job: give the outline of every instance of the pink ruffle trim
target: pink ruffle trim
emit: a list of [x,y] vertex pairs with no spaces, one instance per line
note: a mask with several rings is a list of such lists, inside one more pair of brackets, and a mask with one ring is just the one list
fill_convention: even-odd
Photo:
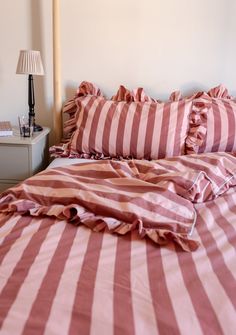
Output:
[[7,197],[1,199],[2,204],[0,210],[5,213],[16,212],[22,215],[24,214],[28,214],[32,216],[52,216],[61,220],[65,220],[70,223],[77,225],[83,224],[93,230],[98,232],[106,229],[107,227],[110,232],[124,235],[133,230],[137,229],[141,238],[146,236],[159,245],[166,245],[171,241],[175,243],[184,251],[191,252],[197,250],[200,244],[197,241],[189,239],[187,234],[179,233],[168,230],[157,228],[144,228],[142,221],[138,219],[131,223],[123,222],[114,218],[98,216],[92,212],[88,212],[85,208],[77,204],[73,204],[65,206],[61,205],[44,206],[29,200],[19,200],[15,198],[13,194],[5,196]]
[[199,100],[194,101],[191,114],[190,113],[189,128],[189,132],[186,139],[185,144],[185,153],[187,154],[198,153],[199,149],[199,148],[203,143],[204,142],[207,130],[207,114],[209,107],[210,109],[210,103],[201,99]]
[[85,81],[83,81],[78,88],[74,97],[66,102],[62,110],[63,114],[67,114],[68,116],[68,120],[64,121],[63,128],[63,140],[61,141],[65,142],[70,139],[73,133],[76,129],[76,116],[77,108],[76,99],[83,96],[90,95],[99,96],[103,97],[103,95],[101,91],[95,84]]
[[227,88],[225,88],[225,86],[221,84],[213,88],[211,88],[208,92],[202,91],[198,91],[200,92],[195,93],[188,98],[194,99],[203,98],[208,99],[212,98],[225,99],[233,99],[233,97],[229,95]]
[[185,142],[185,154],[200,153],[199,149],[203,144],[205,140],[207,129],[207,113],[211,106],[213,99],[233,99],[229,94],[227,89],[221,84],[211,89],[207,92],[197,92],[189,98],[193,99],[193,107],[191,115],[190,113],[189,132]]
[[116,94],[117,95],[112,96],[111,100],[113,101],[117,101],[136,102],[154,102],[161,103],[161,101],[153,98],[149,96],[145,93],[144,89],[140,87],[140,88],[133,89],[132,91],[128,90],[125,86],[121,85],[118,90]]

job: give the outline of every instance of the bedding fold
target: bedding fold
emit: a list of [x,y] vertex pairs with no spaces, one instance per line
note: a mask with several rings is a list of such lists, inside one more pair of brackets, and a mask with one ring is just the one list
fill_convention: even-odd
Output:
[[147,237],[154,241],[157,245],[165,245],[173,242],[185,251],[195,251],[199,246],[199,242],[191,238],[195,227],[196,219],[195,203],[205,202],[214,199],[227,191],[230,187],[235,185],[236,159],[233,154],[223,153],[210,153],[198,155],[188,155],[154,161],[137,160],[119,161],[109,160],[78,164],[57,168],[48,169],[28,179],[24,182],[4,192],[0,198],[0,212],[13,213],[42,217],[47,216],[62,219],[75,225],[83,224],[98,232],[107,229],[111,232],[123,235],[132,230],[138,230],[140,238]]

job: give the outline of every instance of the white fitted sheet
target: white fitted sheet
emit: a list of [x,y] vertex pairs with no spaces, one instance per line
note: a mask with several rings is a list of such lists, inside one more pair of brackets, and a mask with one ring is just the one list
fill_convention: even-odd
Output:
[[64,157],[66,158],[56,158],[49,164],[47,168],[51,168],[64,166],[69,165],[81,163],[90,163],[95,161],[91,159],[75,158],[68,158]]

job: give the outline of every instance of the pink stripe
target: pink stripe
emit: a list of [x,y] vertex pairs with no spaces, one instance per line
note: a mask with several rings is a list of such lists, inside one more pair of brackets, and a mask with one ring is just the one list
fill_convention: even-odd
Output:
[[117,242],[117,246],[115,266],[114,277],[114,335],[124,335],[124,333],[131,335],[135,334],[134,319],[132,302],[131,287],[131,234],[124,236],[119,238]]
[[98,233],[92,232],[90,236],[86,252],[78,281],[74,303],[73,308],[69,330],[69,335],[80,334],[89,334],[91,325],[92,313],[92,309],[94,293],[95,284],[97,269],[102,245],[103,235],[102,233]]
[[[228,161],[229,161],[233,160],[233,164],[235,164],[236,162],[235,158],[227,154],[221,153],[213,154],[203,154],[200,156],[194,156],[201,162],[206,163],[210,165],[212,165],[212,167],[216,167],[222,172],[223,176],[226,170]],[[223,160],[223,161],[221,160],[222,158]]]
[[[215,219],[217,223],[222,229],[225,233],[226,237],[228,241],[233,247],[235,250],[236,252],[236,230],[225,217],[221,214],[219,209],[217,205],[216,208],[216,212],[217,218]],[[235,200],[234,195],[229,195],[231,196],[227,196],[226,200],[228,207],[229,210],[236,215],[236,211]]]
[[102,148],[100,147],[98,147],[98,142],[97,144],[96,139],[97,131],[103,132],[103,128],[102,130],[100,126],[99,128],[99,122],[102,109],[104,106],[106,101],[104,100],[100,100],[102,101],[99,101],[98,105],[90,116],[92,119],[90,133],[89,132],[88,149],[90,149],[86,151],[93,153],[99,152],[102,153]]
[[168,159],[164,159],[166,160],[162,160],[158,161],[158,164],[162,167],[164,168],[162,169],[167,169],[174,172],[178,172],[179,170],[180,169],[176,168],[176,166],[172,164],[170,164],[171,160],[168,161]]
[[166,156],[167,146],[168,133],[170,120],[170,110],[171,104],[165,104],[163,110],[163,114],[161,130],[160,137],[160,141],[158,155],[158,159],[163,158]]
[[[214,119],[212,103],[209,104],[209,101],[203,100],[202,102],[200,98],[200,100],[199,105],[203,106],[200,109],[201,113],[203,113],[204,112],[201,111],[205,111],[205,119],[203,114],[202,117],[200,115],[201,125],[205,126],[206,128],[206,136],[205,134],[202,140],[203,141],[198,150],[197,153],[210,152],[212,151],[212,146],[214,142],[213,137],[214,139],[214,128],[215,130],[214,123]],[[206,124],[204,125],[204,121],[202,120],[206,119]]]
[[154,130],[155,118],[159,116],[156,115],[156,106],[158,106],[154,103],[151,103],[150,106],[148,114],[147,127],[145,141],[144,153],[144,157],[145,159],[149,159],[152,158],[152,148],[153,134]]
[[203,334],[207,334],[209,330],[209,320],[211,320],[211,330],[212,334],[224,334],[219,323],[217,316],[214,311],[200,279],[194,262],[191,253],[186,253],[180,252],[179,248],[175,247],[178,258],[179,263],[183,278],[190,297],[199,322],[203,332]]
[[137,152],[136,157],[137,159],[141,159],[144,157],[146,157],[145,148],[145,143],[146,137],[149,131],[149,130],[147,127],[148,120],[150,108],[150,104],[146,103],[147,104],[142,104],[142,112],[141,110],[139,125],[137,131]]
[[[205,166],[199,162],[199,160],[195,164],[194,160],[194,157],[192,157],[193,159],[191,159],[187,160],[186,157],[181,158],[181,156],[178,160],[183,163],[184,166],[187,167],[191,168],[196,171],[202,171],[206,172],[209,177],[213,179],[214,179],[214,181],[219,183],[220,184],[225,181],[224,180],[223,178],[218,176],[213,169],[212,170],[210,166]],[[204,161],[204,159],[202,159],[203,163]],[[201,157],[200,159],[201,161]],[[207,159],[206,160],[207,162]],[[217,165],[218,167],[218,164]]]
[[136,106],[135,114],[134,115],[133,122],[131,130],[131,140],[132,138],[130,145],[130,155],[133,157],[137,157],[138,151],[137,142],[138,144],[138,133],[140,122],[142,110],[143,104],[141,103],[137,103]]
[[91,108],[87,108],[87,104],[86,107],[86,113],[88,110],[88,116],[84,127],[83,129],[83,125],[82,125],[76,129],[78,129],[78,133],[83,137],[82,142],[82,152],[84,153],[88,153],[88,154],[95,148],[90,148],[89,142],[90,136],[91,133],[93,132],[92,127],[93,118],[95,117],[95,112],[97,109],[101,101],[101,99],[95,99],[93,105],[92,104]]
[[[85,198],[62,197],[61,201],[57,198],[54,199],[51,197],[44,196],[43,201],[45,205],[50,206],[53,202],[59,204],[63,204],[64,206],[77,203],[93,213],[95,213],[102,216],[113,217],[124,223],[132,223],[137,222],[137,216],[143,221],[143,226],[147,228],[149,227],[155,229],[165,228],[174,231],[178,228],[179,233],[182,232],[188,232],[191,227],[192,218],[190,218],[192,209],[192,205],[188,201],[173,193],[173,192],[156,187],[155,192],[159,191],[160,194],[165,198],[169,200],[169,208],[175,205],[179,205],[181,201],[186,208],[186,212],[177,213],[165,207],[159,203],[153,204],[153,203],[136,196],[123,195],[114,193],[87,191],[86,194],[90,200],[86,200]],[[166,218],[166,222],[162,224],[158,216],[156,222],[154,222],[152,217],[148,217],[141,213],[143,208],[151,212],[156,212]],[[105,202],[104,199],[116,201],[117,203],[117,208],[115,208],[108,203]],[[41,196],[40,194],[37,196],[28,192],[28,195],[34,197],[35,201],[40,202]],[[129,204],[125,211],[123,207],[119,205],[120,202]],[[133,203],[136,207],[136,212],[139,208],[138,215],[132,207]],[[79,188],[82,190],[87,190],[81,183]],[[54,180],[53,187],[55,188],[56,183]],[[187,223],[187,227],[181,224],[183,223]],[[174,202],[170,205],[170,201]],[[95,196],[96,198],[96,202],[95,204]],[[76,212],[75,204],[74,206]],[[70,211],[72,211],[71,207]],[[86,221],[84,221],[85,225]]]
[[214,152],[220,151],[219,150],[219,149],[221,138],[221,127],[222,129],[221,120],[220,111],[219,106],[215,103],[213,103],[212,106],[213,113],[214,119],[214,143],[211,151]]
[[74,150],[76,149],[80,152],[83,152],[83,134],[85,130],[85,126],[89,115],[89,111],[91,107],[96,100],[96,97],[92,96],[91,98],[85,106],[84,107],[83,104],[83,100],[80,102],[79,100],[80,108],[82,108],[83,105],[83,117],[81,124],[79,128],[80,134],[80,136],[78,136],[77,135],[75,149],[72,141],[72,145]]
[[236,141],[235,142],[236,136],[236,119],[235,121],[236,115],[236,106],[234,106],[234,110],[231,102],[230,104],[229,101],[223,101],[227,114],[228,126],[228,139],[226,147],[226,151],[229,152],[235,149]]
[[[175,135],[174,142],[174,148],[173,155],[176,156],[180,154],[181,144],[181,142],[183,147],[184,142],[182,138],[183,134],[182,135],[182,130],[184,122],[185,112],[185,100],[180,100],[182,101],[179,101],[177,109],[177,118]],[[186,134],[187,136],[187,133]]]
[[169,295],[168,289],[166,283],[165,274],[162,261],[162,256],[160,252],[160,248],[158,248],[151,243],[153,242],[146,241],[147,263],[150,289],[152,297],[153,308],[154,308],[157,326],[160,334],[172,334],[174,329],[175,335],[180,334],[180,332],[172,305],[171,297]]
[[[0,261],[0,265],[1,265],[4,258],[7,254],[16,241],[21,235],[24,228],[29,225],[32,220],[32,217],[21,217],[16,223],[10,234],[6,235],[1,245]],[[7,214],[6,219],[9,219],[9,215],[8,216]],[[4,222],[4,220],[0,221],[3,222]]]
[[[128,202],[136,204],[140,203],[140,207],[146,208],[153,207],[151,211],[159,212],[159,209],[155,210],[155,206],[158,206],[159,201],[158,200],[153,204],[148,198],[146,199],[142,198],[142,194],[146,192],[157,192],[164,197],[174,202],[179,205],[185,206],[191,209],[193,207],[187,204],[186,200],[176,194],[167,188],[168,184],[158,186],[158,182],[172,182],[176,184],[176,190],[183,193],[186,193],[186,188],[190,188],[193,184],[193,180],[188,180],[178,176],[171,179],[170,176],[165,177],[161,176],[153,177],[145,182],[134,182],[127,185],[124,180],[117,184],[113,183],[109,180],[104,180],[100,179],[96,180],[87,179],[83,177],[75,179],[77,182],[65,179],[66,186],[75,189],[71,192],[71,196],[64,196],[61,198],[58,197],[44,196],[43,201],[41,199],[42,194],[30,194],[38,204],[40,202],[44,205],[50,206],[55,203],[58,204],[70,205],[72,203],[83,203],[87,204],[90,202],[82,198],[80,202],[79,197],[75,190],[79,188],[82,190],[87,191],[88,195],[91,193],[96,194],[98,200],[104,198],[117,201]],[[47,180],[46,188],[50,187],[56,189],[61,189],[65,186],[63,181],[58,180]],[[36,187],[42,185],[43,180],[39,180],[28,182],[29,185]],[[94,185],[98,185],[101,186],[101,191],[96,190]],[[117,192],[113,192],[114,190],[126,192],[123,194],[118,194]],[[102,186],[109,187],[109,189],[104,190]],[[21,196],[20,192],[17,193],[20,201]],[[140,196],[136,194],[140,192]],[[103,200],[100,204],[103,205]],[[93,205],[91,203],[91,210]],[[157,185],[154,184],[156,181]],[[113,178],[115,177],[113,173]],[[30,195],[29,190],[28,193]]]
[[125,140],[124,135],[125,127],[129,106],[128,104],[124,104],[122,107],[121,113],[120,115],[118,127],[117,132],[118,135],[116,139],[116,153],[118,157],[120,156],[124,156],[123,144]]
[[[229,270],[225,263],[224,259],[221,252],[218,248],[216,242],[213,237],[210,231],[206,227],[204,234],[200,232],[199,226],[205,226],[206,224],[203,219],[199,216],[197,221],[198,223],[196,227],[201,238],[201,242],[205,248],[209,259],[211,263],[213,270],[226,293],[228,297],[235,309],[236,309],[236,290],[234,289],[235,285],[235,280],[232,274]],[[206,205],[212,212],[216,217],[216,211],[214,207],[214,202],[208,203]]]
[[110,155],[109,148],[110,137],[114,135],[111,132],[112,119],[113,119],[116,108],[116,104],[114,102],[110,107],[107,114],[104,126],[104,130],[102,136],[103,136],[102,143],[102,150],[105,156],[109,156]]
[[117,104],[116,102],[116,109],[114,115],[114,117],[110,120],[111,126],[111,135],[109,139],[109,153],[111,157],[116,157],[117,155],[117,151],[116,145],[117,147],[117,141],[119,137],[118,129],[119,127],[119,121],[122,113],[123,107],[126,103],[124,102],[120,102]]
[[228,142],[229,136],[229,127],[228,129],[230,112],[226,109],[223,101],[216,99],[215,98],[214,102],[218,107],[220,114],[221,127],[220,140],[220,144],[218,150],[219,151],[225,151]]
[[0,213],[0,228],[5,225],[6,222],[10,219],[12,215],[11,213],[7,214]]
[[[52,219],[48,219],[43,220],[41,224],[37,233],[33,236],[28,245],[24,251],[20,260],[16,265],[13,272],[11,276],[8,280],[0,295],[0,302],[1,300],[0,309],[0,329],[2,324],[10,309],[16,298],[19,291],[27,276],[31,266],[34,262],[35,259],[39,252],[41,246],[46,237],[50,227]],[[21,218],[25,223],[29,223],[29,218]]]
[[46,325],[50,312],[55,295],[68,257],[77,231],[77,228],[67,224],[66,225],[59,242],[49,266],[46,274],[40,287],[36,298],[32,306],[30,314],[26,323],[22,334],[26,335],[30,335],[34,332],[35,322],[37,318],[37,332],[43,334],[45,330]]

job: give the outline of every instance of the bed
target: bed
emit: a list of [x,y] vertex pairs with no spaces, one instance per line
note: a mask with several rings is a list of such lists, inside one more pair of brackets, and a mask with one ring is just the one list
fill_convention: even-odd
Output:
[[51,147],[51,156],[55,158],[47,169],[2,193],[0,197],[0,334],[55,334],[152,335],[157,334],[232,335],[236,333],[236,116],[236,101],[222,85],[205,92],[194,92],[191,96],[183,97],[180,92],[173,92],[167,101],[163,102],[146,94],[143,88],[129,89],[121,85],[111,98],[106,98],[97,86],[88,82],[81,82],[73,98],[63,105],[63,127],[61,131],[61,102],[59,26],[59,2],[53,0],[54,37],[53,41],[54,91],[54,136],[56,144]]
[[105,98],[99,89],[91,83],[83,82],[79,87],[74,98],[65,103],[63,111],[68,116],[64,124],[64,142],[51,148],[51,154],[56,158],[47,169],[6,191],[0,196],[0,334],[203,334],[236,334],[236,185],[235,124],[236,102],[221,85],[207,92],[198,92],[187,98],[182,97],[179,92],[172,93],[168,102],[161,102],[146,95],[143,89],[129,90],[122,85],[111,99]]

